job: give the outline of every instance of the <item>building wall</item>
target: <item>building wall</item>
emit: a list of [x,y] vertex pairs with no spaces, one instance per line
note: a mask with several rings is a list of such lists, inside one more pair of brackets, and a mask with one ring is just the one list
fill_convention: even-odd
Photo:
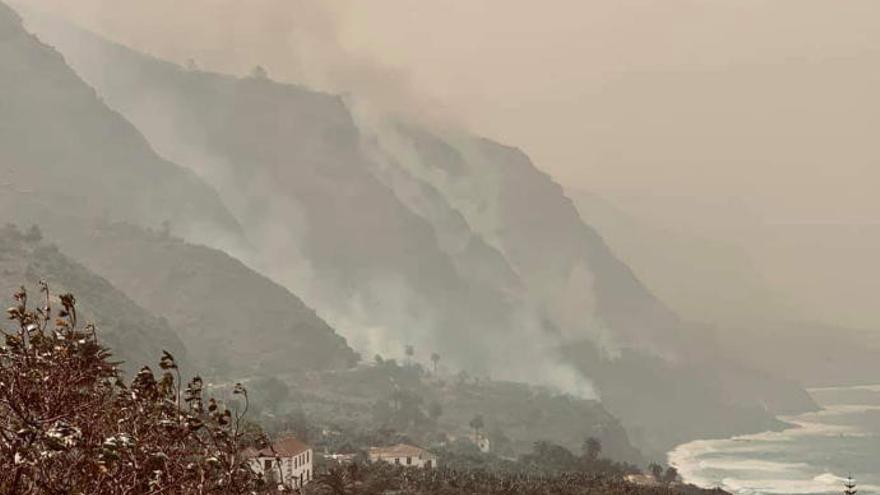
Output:
[[437,467],[437,461],[435,457],[422,454],[419,456],[401,456],[379,455],[371,455],[370,460],[374,462],[379,461],[387,462],[391,464],[401,465],[406,467],[431,468]]
[[283,483],[291,487],[298,487],[303,486],[313,480],[314,473],[313,468],[313,449],[309,449],[293,457],[282,457],[278,459],[271,457],[257,457],[251,460],[251,465],[255,471],[265,476],[267,465],[271,470],[273,476],[278,477],[279,473],[283,475]]

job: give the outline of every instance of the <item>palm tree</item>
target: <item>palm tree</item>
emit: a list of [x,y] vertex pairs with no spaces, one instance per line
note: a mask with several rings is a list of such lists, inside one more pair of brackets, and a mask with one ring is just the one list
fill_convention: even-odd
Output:
[[593,437],[588,437],[585,441],[582,447],[582,451],[586,458],[590,461],[596,461],[599,457],[601,453],[602,448],[601,443],[597,438]]
[[663,482],[668,485],[673,483],[678,480],[679,476],[677,469],[673,466],[668,466],[664,474],[663,478]]
[[390,397],[391,399],[392,405],[394,412],[400,412],[403,408],[403,404],[406,399],[406,393],[402,390],[398,388],[395,388]]
[[435,375],[437,375],[438,368],[438,364],[440,360],[440,355],[435,352],[431,354],[431,360],[433,364],[433,370]]
[[334,466],[325,471],[324,473],[318,476],[316,480],[318,484],[326,488],[334,495],[347,495],[352,484],[351,476],[349,474],[342,466]]
[[858,491],[856,488],[856,484],[850,473],[847,479],[844,483],[845,490],[844,491],[844,495],[856,495]]
[[469,426],[474,430],[475,438],[479,437],[480,430],[485,426],[483,416],[478,414],[470,421]]
[[662,480],[663,468],[657,462],[652,462],[649,466],[649,470],[654,478],[657,482],[661,482]]

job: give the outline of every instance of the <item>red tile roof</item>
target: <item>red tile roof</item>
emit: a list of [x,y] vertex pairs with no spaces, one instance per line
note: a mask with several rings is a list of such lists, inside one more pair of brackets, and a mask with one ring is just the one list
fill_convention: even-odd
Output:
[[246,457],[292,457],[303,453],[312,448],[293,437],[286,437],[275,442],[271,448],[265,448],[260,450],[252,449],[247,449],[244,453]]

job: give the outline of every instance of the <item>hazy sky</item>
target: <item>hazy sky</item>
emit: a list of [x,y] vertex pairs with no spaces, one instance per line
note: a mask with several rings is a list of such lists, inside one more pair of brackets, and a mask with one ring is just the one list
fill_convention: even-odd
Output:
[[441,97],[476,129],[526,148],[541,166],[569,185],[595,189],[611,188],[661,190],[664,194],[748,196],[772,209],[771,217],[804,221],[880,220],[874,189],[880,178],[874,134],[880,101],[874,95],[880,73],[880,6],[877,2],[839,1],[608,1],[560,0],[548,2],[505,0],[468,2],[386,1],[354,3],[344,23],[344,42],[409,70],[415,85]]
[[880,116],[874,92],[880,71],[880,4],[871,0],[736,0],[592,1],[586,0],[372,1],[220,0],[77,0],[27,0],[63,10],[122,41],[180,61],[190,57],[207,67],[240,72],[259,62],[278,78],[295,79],[318,72],[340,86],[371,85],[374,92],[407,93],[438,111],[457,116],[478,131],[525,148],[540,165],[568,185],[596,189],[661,189],[667,193],[747,196],[776,209],[775,216],[800,220],[877,220],[878,204],[873,189],[880,176],[872,133]]
[[[674,198],[676,202],[748,204],[761,223],[800,225],[794,245],[761,250],[760,243],[732,231],[726,241],[754,244],[771,272],[793,255],[799,262],[769,278],[796,287],[822,284],[807,300],[817,305],[846,289],[854,293],[833,304],[838,316],[850,310],[845,302],[861,297],[860,313],[873,307],[865,291],[879,289],[880,268],[865,246],[880,245],[880,152],[875,134],[880,124],[880,2],[873,0],[549,0],[314,0],[24,0],[71,16],[86,26],[132,46],[181,62],[192,57],[204,68],[243,73],[258,63],[266,66],[273,77],[368,94],[388,106],[460,122],[481,133],[521,147],[564,185],[615,195]],[[633,206],[662,217],[665,199]],[[713,216],[689,212],[704,228],[713,228]],[[666,221],[676,222],[678,207],[668,210]],[[818,238],[833,246],[810,250]],[[826,275],[803,273],[814,269]]]

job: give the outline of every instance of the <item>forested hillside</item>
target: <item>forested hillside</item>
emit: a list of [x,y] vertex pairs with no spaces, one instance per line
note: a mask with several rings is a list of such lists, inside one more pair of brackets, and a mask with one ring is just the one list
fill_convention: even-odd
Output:
[[[50,287],[53,294],[74,293],[84,300],[79,306],[81,323],[94,323],[101,339],[113,347],[118,359],[125,362],[125,367],[129,372],[135,371],[144,365],[154,364],[164,349],[170,352],[185,366],[191,363],[184,345],[175,333],[166,319],[158,317],[137,304],[103,278],[67,257],[54,245],[42,239],[42,235],[38,227],[23,231],[8,225],[0,228],[0,292],[10,295],[23,286],[31,289],[38,288],[40,281],[45,281]],[[34,298],[40,298],[39,294],[34,291]]]
[[82,262],[108,278],[140,304],[157,314],[162,314],[177,331],[199,368],[212,375],[235,377],[346,368],[354,364],[359,358],[341,337],[295,295],[221,251],[189,243],[161,231],[149,231],[127,224],[98,225],[88,238],[88,248],[81,251]]

